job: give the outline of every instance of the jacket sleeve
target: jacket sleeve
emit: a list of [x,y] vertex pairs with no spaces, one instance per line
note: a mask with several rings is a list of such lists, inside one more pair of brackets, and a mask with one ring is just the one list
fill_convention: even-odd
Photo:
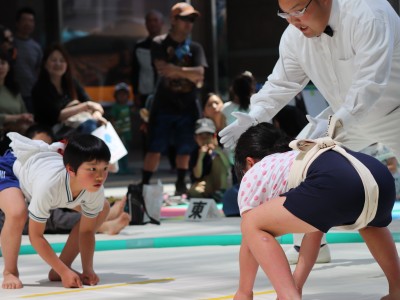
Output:
[[293,51],[290,40],[290,30],[286,29],[281,39],[279,49],[280,57],[275,66],[272,73],[268,77],[268,79],[258,93],[254,94],[251,98],[251,104],[249,114],[259,122],[265,122],[269,121],[304,88],[309,81],[309,79],[304,72],[296,57],[295,51]]

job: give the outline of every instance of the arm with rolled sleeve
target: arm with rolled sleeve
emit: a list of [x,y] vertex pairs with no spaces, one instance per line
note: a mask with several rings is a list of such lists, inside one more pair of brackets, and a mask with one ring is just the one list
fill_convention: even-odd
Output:
[[259,122],[269,121],[305,87],[309,81],[309,79],[305,73],[298,60],[295,52],[292,48],[297,47],[286,30],[282,37],[281,42],[279,47],[280,57],[276,64],[272,73],[259,92],[251,97],[251,108],[249,115],[256,119]]
[[294,51],[290,49],[297,45],[290,45],[291,42],[286,30],[280,42],[280,57],[274,68],[273,72],[258,93],[252,96],[250,100],[250,111],[247,116],[243,113],[237,112],[231,114],[238,118],[219,133],[221,143],[226,147],[233,147],[240,135],[250,127],[262,122],[268,122],[305,87],[309,80],[303,69],[297,59]]

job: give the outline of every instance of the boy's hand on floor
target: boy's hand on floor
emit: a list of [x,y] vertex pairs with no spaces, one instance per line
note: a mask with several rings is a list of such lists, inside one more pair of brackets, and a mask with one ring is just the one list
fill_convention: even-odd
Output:
[[82,288],[83,286],[82,282],[78,274],[71,270],[69,270],[69,271],[62,275],[61,277],[62,283],[65,288]]
[[95,272],[92,272],[88,273],[82,273],[81,277],[83,284],[91,286],[97,285],[100,280],[99,279],[99,278]]

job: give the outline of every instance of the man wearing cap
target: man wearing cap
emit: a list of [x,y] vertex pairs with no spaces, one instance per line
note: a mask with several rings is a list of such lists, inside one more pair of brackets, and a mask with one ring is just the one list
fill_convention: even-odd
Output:
[[212,119],[206,118],[202,118],[196,121],[195,138],[198,147],[192,154],[190,160],[190,165],[192,185],[188,192],[188,196],[192,198],[212,198],[219,202],[221,201],[223,194],[227,188],[229,171],[231,167],[228,158],[218,144],[216,133],[216,127]]
[[181,1],[172,7],[170,16],[171,28],[168,34],[154,37],[151,50],[152,60],[159,76],[158,82],[151,110],[149,125],[149,136],[148,151],[145,157],[143,169],[142,184],[148,184],[160,161],[160,154],[165,152],[172,139],[177,152],[176,159],[177,174],[176,189],[176,195],[187,193],[185,178],[189,165],[190,154],[196,144],[193,137],[195,122],[199,115],[197,103],[198,89],[202,86],[204,78],[204,68],[208,66],[202,46],[191,40],[190,36],[195,21],[201,14],[190,5]]

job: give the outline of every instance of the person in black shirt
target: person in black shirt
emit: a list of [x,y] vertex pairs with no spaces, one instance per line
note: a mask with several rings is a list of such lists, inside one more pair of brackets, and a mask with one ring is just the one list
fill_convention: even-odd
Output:
[[148,151],[145,157],[143,171],[142,184],[148,184],[159,163],[161,153],[165,153],[172,139],[176,148],[176,164],[177,170],[176,195],[186,194],[187,190],[185,178],[188,169],[190,154],[196,145],[194,139],[195,123],[199,116],[197,101],[198,97],[198,90],[202,87],[204,78],[204,69],[208,65],[201,45],[191,40],[190,36],[195,21],[200,14],[189,4],[181,2],[174,5],[171,10],[171,28],[168,34],[155,37],[151,48],[152,60],[157,71],[159,79],[151,110],[149,124],[149,136]]

